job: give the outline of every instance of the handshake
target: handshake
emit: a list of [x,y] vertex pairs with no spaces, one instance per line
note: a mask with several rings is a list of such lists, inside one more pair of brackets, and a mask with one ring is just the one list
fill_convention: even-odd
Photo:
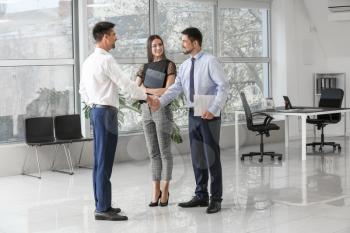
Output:
[[152,95],[147,95],[147,99],[146,100],[148,104],[152,111],[153,112],[157,111],[160,107],[160,101],[158,96]]

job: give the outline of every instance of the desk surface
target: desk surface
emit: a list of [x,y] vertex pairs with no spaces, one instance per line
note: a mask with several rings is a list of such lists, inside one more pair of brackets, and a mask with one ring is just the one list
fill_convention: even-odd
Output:
[[263,109],[253,112],[261,112],[277,114],[286,115],[301,115],[299,114],[306,115],[318,115],[321,113],[328,114],[337,113],[346,112],[350,110],[350,108],[329,108],[309,107],[295,107],[292,109],[286,109],[283,107],[277,107],[274,109]]

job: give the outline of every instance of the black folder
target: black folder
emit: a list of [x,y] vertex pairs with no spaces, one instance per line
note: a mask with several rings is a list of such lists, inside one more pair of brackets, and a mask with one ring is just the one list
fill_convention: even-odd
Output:
[[144,86],[148,88],[160,88],[164,87],[165,78],[166,74],[162,72],[148,68],[146,72],[144,82]]

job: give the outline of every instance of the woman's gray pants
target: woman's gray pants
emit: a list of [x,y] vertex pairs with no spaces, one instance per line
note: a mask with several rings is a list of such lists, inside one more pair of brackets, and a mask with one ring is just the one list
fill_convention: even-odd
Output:
[[152,177],[153,181],[159,181],[161,180],[170,181],[172,177],[173,161],[173,157],[171,153],[171,136],[173,116],[169,105],[164,107],[159,108],[156,112],[152,112],[147,103],[143,103],[141,106],[142,112],[142,120],[145,138],[148,151],[151,161]]

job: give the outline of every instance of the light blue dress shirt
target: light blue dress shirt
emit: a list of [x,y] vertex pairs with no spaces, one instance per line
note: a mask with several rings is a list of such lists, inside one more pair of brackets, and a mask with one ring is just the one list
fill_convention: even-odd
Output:
[[[194,95],[215,95],[213,105],[209,107],[208,111],[215,115],[220,113],[224,106],[228,95],[229,85],[228,79],[222,67],[217,58],[210,54],[201,51],[194,56],[195,60],[194,67]],[[190,81],[191,59],[190,57],[181,64],[174,84],[168,88],[168,90],[161,96],[160,100],[161,106],[165,106],[183,92],[186,98],[186,106],[190,108],[194,106],[190,99]]]

